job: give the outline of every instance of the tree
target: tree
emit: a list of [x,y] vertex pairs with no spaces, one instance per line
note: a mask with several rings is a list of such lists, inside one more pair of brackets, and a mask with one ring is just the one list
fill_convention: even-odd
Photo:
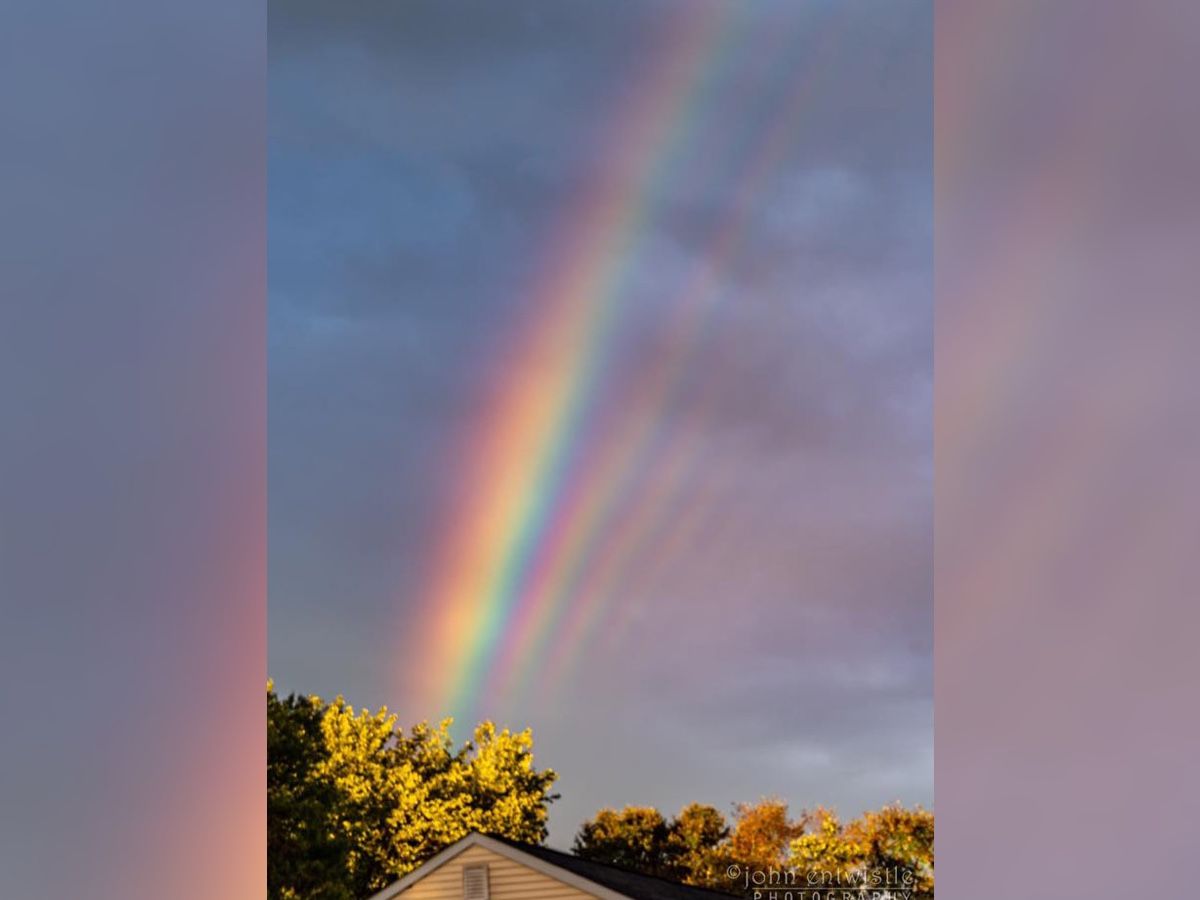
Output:
[[576,835],[573,848],[575,855],[647,874],[668,877],[676,874],[668,841],[671,832],[667,822],[657,809],[646,807],[627,807],[619,812],[606,808],[597,813],[594,819],[584,823]]
[[814,832],[800,836],[791,843],[791,865],[801,884],[825,887],[835,887],[851,883],[849,879],[865,870],[870,850],[868,845],[860,840],[857,833],[844,829],[835,813],[819,808],[814,815],[820,823]]
[[867,887],[882,881],[886,887],[889,879],[902,879],[901,884],[915,898],[932,898],[934,894],[934,814],[919,807],[910,810],[893,804],[867,813],[843,827],[834,813],[818,809],[820,828],[814,833],[801,836],[792,842],[792,864],[797,874],[811,885],[827,877],[841,878],[843,884],[856,879]]
[[669,826],[668,847],[672,867],[679,877],[689,884],[719,888],[729,888],[726,866],[721,857],[720,848],[730,835],[730,830],[723,815],[714,807],[693,802],[682,809]]
[[[450,719],[435,728],[423,723],[404,733],[388,709],[356,711],[340,697],[328,704],[315,697],[290,697],[281,701],[268,683],[268,770],[269,896],[272,900],[335,900],[366,896],[421,864],[440,849],[474,830],[534,843],[545,840],[548,805],[558,796],[549,792],[557,776],[552,770],[534,768],[531,732],[497,731],[490,722],[479,724],[472,739],[456,749],[449,734]],[[281,737],[270,738],[272,727]],[[287,728],[271,724],[279,719]]]
[[349,900],[353,897],[345,883],[351,848],[333,813],[338,804],[337,788],[320,773],[328,755],[321,734],[321,709],[319,703],[293,696],[281,700],[276,696],[269,681],[267,702],[268,746],[267,788],[267,877],[269,897],[286,899],[303,897],[315,900]]
[[736,806],[735,821],[726,852],[730,860],[745,868],[764,871],[781,869],[786,866],[791,842],[805,832],[807,816],[794,820],[789,817],[789,808],[787,803],[775,798],[764,798],[756,804],[741,803]]
[[717,852],[729,835],[729,828],[722,814],[712,806],[694,803],[683,808],[678,815],[668,821],[657,809],[646,807],[627,807],[620,812],[605,808],[581,826],[576,836],[573,850],[576,855],[647,874],[698,885],[728,887],[723,865]]

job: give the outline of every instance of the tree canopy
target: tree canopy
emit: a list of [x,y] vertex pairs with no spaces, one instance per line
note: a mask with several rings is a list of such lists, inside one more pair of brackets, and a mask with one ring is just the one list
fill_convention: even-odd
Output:
[[411,870],[449,844],[475,830],[537,844],[545,839],[548,805],[558,796],[550,792],[557,777],[553,770],[534,768],[531,732],[498,731],[489,721],[478,725],[471,740],[455,748],[449,733],[450,719],[434,727],[422,722],[407,732],[397,727],[397,717],[384,708],[376,712],[356,711],[340,697],[328,704],[316,697],[292,696],[280,698],[268,683],[268,892],[270,900],[341,900],[364,897]]
[[576,855],[657,876],[671,878],[696,885],[728,889],[733,887],[726,871],[733,863],[757,868],[780,867],[786,863],[790,840],[804,832],[803,822],[789,819],[787,803],[767,798],[757,804],[737,804],[732,827],[716,807],[695,803],[687,805],[669,821],[654,808],[628,807],[620,811],[603,809],[579,828],[573,848]]
[[933,897],[933,814],[918,807],[886,806],[843,825],[834,813],[821,808],[793,819],[785,801],[765,798],[756,804],[736,804],[731,825],[715,807],[692,803],[669,821],[653,807],[628,807],[620,811],[605,809],[581,826],[575,838],[574,853],[583,857],[695,885],[745,895],[747,875],[754,873],[792,878],[791,885],[833,887],[889,882],[922,899]]
[[819,809],[815,816],[819,824],[815,832],[797,837],[791,844],[791,864],[794,870],[807,879],[810,872],[816,879],[828,873],[835,873],[848,880],[865,875],[883,879],[898,878],[898,884],[910,892],[914,898],[932,898],[934,887],[934,814],[921,808],[908,809],[892,804],[865,814],[843,826],[834,813]]

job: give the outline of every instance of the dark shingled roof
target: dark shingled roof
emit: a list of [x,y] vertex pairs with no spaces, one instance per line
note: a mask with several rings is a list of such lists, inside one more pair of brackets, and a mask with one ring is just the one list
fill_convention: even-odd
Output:
[[542,846],[523,843],[490,834],[491,838],[593,882],[636,900],[730,900],[730,894],[680,883],[644,874],[608,864],[585,859]]

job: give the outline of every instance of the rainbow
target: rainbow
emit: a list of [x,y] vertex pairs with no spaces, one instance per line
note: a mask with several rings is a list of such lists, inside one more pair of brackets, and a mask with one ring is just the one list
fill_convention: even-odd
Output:
[[[620,324],[625,280],[658,196],[657,185],[692,125],[698,107],[719,70],[734,22],[735,3],[692,8],[669,31],[649,73],[612,124],[605,168],[571,208],[531,294],[530,314],[519,351],[475,429],[459,467],[461,492],[434,557],[422,600],[423,620],[407,626],[413,643],[403,660],[409,685],[416,681],[425,708],[467,720],[496,713],[501,702],[523,693],[554,647],[549,671],[561,673],[602,617],[607,586],[629,569],[641,539],[653,533],[681,502],[680,486],[696,465],[695,454],[681,453],[657,421],[630,417],[597,429],[595,405],[614,335]],[[805,76],[767,128],[733,189],[732,213],[716,228],[707,253],[673,306],[676,338],[637,390],[653,409],[677,399],[696,348],[705,340],[719,292],[719,275],[738,251],[752,203],[794,134],[814,80]],[[619,510],[629,519],[620,529],[604,528]],[[808,66],[819,69],[821,52]]]
[[[667,435],[657,424],[634,421],[629,423],[641,433],[626,435],[614,445],[631,449],[612,465],[638,477],[627,478],[623,494],[607,490],[609,479],[601,479],[593,500],[611,506],[616,496],[627,501],[635,491],[641,496],[602,547],[589,547],[589,552],[569,558],[588,561],[586,573],[578,563],[572,567],[564,595],[573,598],[569,608],[561,605],[567,619],[556,632],[546,671],[546,682],[561,689],[567,682],[567,668],[579,655],[567,649],[589,644],[602,613],[613,614],[604,602],[619,594],[612,589],[649,564],[651,555],[663,563],[687,548],[696,546],[696,537],[713,524],[700,495],[686,492],[687,481],[703,468],[703,445],[687,441],[683,428]],[[818,88],[828,55],[837,47],[836,32],[825,32],[749,159],[730,194],[729,214],[717,227],[690,283],[679,299],[694,316],[679,326],[682,334],[708,323],[712,317],[699,317],[719,301],[717,274],[729,266],[744,243],[755,202],[796,135],[805,109]],[[704,420],[706,401],[714,395],[704,390],[704,381],[713,375],[689,370],[682,359],[669,359],[662,365],[651,391],[660,406],[665,406],[693,381],[692,402],[685,406],[685,416],[692,421]],[[618,609],[610,639],[615,638],[629,624],[629,606]],[[661,540],[655,540],[673,522],[682,523]],[[541,659],[540,653],[530,653],[529,659]],[[675,346],[693,346],[691,340]]]

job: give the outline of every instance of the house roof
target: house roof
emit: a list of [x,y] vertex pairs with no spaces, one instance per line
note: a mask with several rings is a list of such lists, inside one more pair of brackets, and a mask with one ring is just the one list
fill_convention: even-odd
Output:
[[587,859],[539,845],[526,844],[495,836],[494,839],[617,892],[634,900],[729,900],[729,894],[685,884],[645,874],[613,865]]
[[443,850],[417,869],[373,896],[370,900],[392,900],[404,890],[469,847],[481,846],[605,900],[730,900],[730,895],[707,889],[686,885],[607,864],[585,859],[545,847],[477,833],[472,833]]

